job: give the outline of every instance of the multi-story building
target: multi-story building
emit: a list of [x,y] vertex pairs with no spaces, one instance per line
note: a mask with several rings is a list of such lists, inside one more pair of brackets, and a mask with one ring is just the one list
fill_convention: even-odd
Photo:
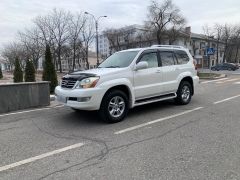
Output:
[[107,36],[106,36],[102,34],[100,36],[99,34],[98,40],[99,38],[98,44],[100,57],[103,58],[108,57],[110,54],[110,49],[109,42]]
[[[219,63],[223,63],[224,54],[224,50],[225,46],[223,42],[219,41],[219,42],[215,39],[212,37],[208,37],[202,34],[191,33],[191,42],[190,40],[191,45],[188,48],[190,51],[192,55],[196,60],[199,67],[209,67],[215,65]],[[207,48],[214,48],[215,52],[214,55],[207,56]]]

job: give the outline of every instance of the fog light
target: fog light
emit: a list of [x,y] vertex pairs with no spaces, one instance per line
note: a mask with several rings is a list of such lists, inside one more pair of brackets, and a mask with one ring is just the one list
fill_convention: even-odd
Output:
[[78,102],[86,102],[90,100],[92,98],[90,97],[78,97],[77,100],[78,98]]

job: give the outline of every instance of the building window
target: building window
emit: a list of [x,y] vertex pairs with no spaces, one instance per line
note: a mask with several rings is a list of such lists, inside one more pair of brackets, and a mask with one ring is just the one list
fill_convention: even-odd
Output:
[[206,48],[205,47],[205,42],[201,42],[200,45],[200,49]]

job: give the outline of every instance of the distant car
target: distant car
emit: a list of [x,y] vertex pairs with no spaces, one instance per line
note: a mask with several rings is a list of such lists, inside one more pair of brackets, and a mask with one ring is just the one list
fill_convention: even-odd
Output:
[[223,70],[234,71],[238,69],[239,68],[235,65],[228,63],[224,63],[222,64],[218,64],[214,66],[211,67],[211,70],[216,71]]
[[235,63],[237,64],[232,63],[228,63],[231,64],[235,66],[236,66],[237,69],[239,69],[239,64]]

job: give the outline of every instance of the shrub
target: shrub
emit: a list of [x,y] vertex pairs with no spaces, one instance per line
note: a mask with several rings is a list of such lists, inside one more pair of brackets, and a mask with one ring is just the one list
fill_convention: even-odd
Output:
[[55,88],[56,87],[58,83],[57,79],[57,75],[53,64],[52,61],[52,57],[50,49],[50,47],[48,44],[46,47],[45,56],[45,60],[43,68],[43,73],[42,80],[45,81],[50,81],[50,93],[53,93]]
[[25,70],[25,78],[24,76],[25,82],[35,82],[35,71],[34,66],[32,61],[28,60],[27,59]]
[[19,82],[23,82],[23,74],[22,70],[20,66],[20,63],[18,58],[16,58],[15,63],[14,75],[13,73],[14,77],[14,81],[15,83]]

